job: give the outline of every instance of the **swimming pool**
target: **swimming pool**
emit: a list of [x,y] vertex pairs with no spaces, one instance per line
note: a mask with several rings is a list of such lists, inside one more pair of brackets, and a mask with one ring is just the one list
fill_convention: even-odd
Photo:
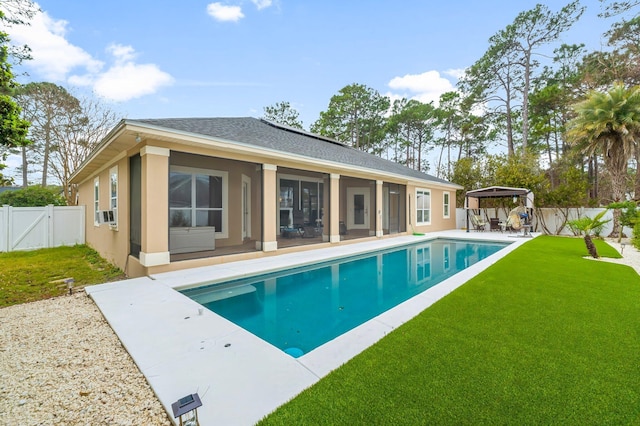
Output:
[[436,239],[416,244],[375,252],[249,278],[183,290],[183,294],[289,354],[298,357],[308,352],[433,286],[505,247],[508,243],[469,241],[446,239]]

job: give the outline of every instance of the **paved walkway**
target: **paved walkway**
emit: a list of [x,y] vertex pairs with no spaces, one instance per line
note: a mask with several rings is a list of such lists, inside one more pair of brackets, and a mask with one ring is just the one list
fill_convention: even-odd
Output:
[[616,239],[606,239],[606,242],[618,251],[623,257],[619,259],[607,258],[602,257],[598,259],[594,259],[590,257],[585,257],[593,260],[602,261],[620,264],[629,266],[634,269],[640,276],[640,252],[635,247],[634,248],[627,237],[620,242]]

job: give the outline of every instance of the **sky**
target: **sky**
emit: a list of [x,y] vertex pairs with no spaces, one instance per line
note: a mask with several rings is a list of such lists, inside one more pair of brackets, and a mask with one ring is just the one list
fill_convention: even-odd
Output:
[[[393,98],[406,97],[426,102],[438,99],[441,93],[453,90],[458,76],[486,52],[489,38],[512,22],[519,12],[535,8],[536,0],[452,0],[440,2],[419,0],[392,1],[388,0],[349,1],[341,0],[237,0],[219,1],[114,0],[106,1],[39,0],[40,11],[28,26],[14,26],[7,30],[13,42],[31,46],[33,59],[13,69],[21,83],[45,81],[58,84],[77,94],[93,93],[124,118],[140,119],[145,118],[262,116],[266,106],[285,101],[298,111],[307,130],[342,87],[355,83],[363,84]],[[587,9],[581,20],[560,40],[566,43],[585,43],[591,50],[603,46],[602,34],[611,23],[597,17],[601,7],[599,0],[582,0]],[[549,0],[543,3],[556,12],[570,1]]]

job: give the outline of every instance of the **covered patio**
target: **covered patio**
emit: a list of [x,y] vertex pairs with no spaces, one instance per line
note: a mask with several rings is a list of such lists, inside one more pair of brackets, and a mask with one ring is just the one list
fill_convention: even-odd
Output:
[[[467,233],[469,232],[471,221],[471,215],[475,214],[476,209],[480,216],[482,209],[490,207],[499,208],[495,205],[487,206],[487,201],[497,199],[510,199],[515,207],[522,207],[527,215],[530,224],[533,218],[534,198],[534,194],[530,189],[499,186],[493,186],[489,187],[468,191],[465,196],[466,226]],[[486,218],[489,220],[495,220],[499,222],[499,218]]]

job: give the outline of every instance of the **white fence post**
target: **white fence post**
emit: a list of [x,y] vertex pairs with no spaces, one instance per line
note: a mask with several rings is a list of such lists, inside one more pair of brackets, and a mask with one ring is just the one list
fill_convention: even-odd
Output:
[[9,205],[2,205],[0,209],[0,252],[4,252],[8,251],[8,243],[9,239],[8,237],[9,221],[8,223],[10,213],[9,212]]
[[12,243],[13,234],[12,230],[13,216],[13,208],[8,205],[4,205],[5,210],[6,214],[6,222],[5,220],[6,225],[5,229],[6,245],[6,252],[11,251],[12,247]]
[[53,240],[54,242],[54,236],[55,228],[53,223],[54,217],[54,205],[50,204],[46,206],[46,216],[47,214],[46,221],[45,231],[47,236],[46,245],[47,248],[54,247]]

